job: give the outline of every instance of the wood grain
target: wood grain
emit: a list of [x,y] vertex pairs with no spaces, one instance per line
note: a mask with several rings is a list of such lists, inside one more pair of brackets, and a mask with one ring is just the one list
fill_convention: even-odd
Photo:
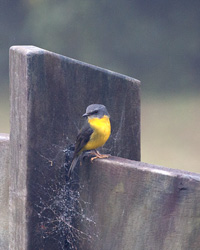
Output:
[[11,121],[11,168],[10,177],[12,181],[10,185],[10,249],[49,249],[59,249],[64,246],[67,236],[66,228],[68,224],[64,225],[62,218],[68,219],[63,215],[67,213],[65,206],[66,194],[65,190],[66,180],[64,165],[64,156],[63,150],[74,142],[77,134],[83,123],[82,115],[89,104],[96,103],[105,104],[111,116],[112,134],[102,151],[111,154],[131,159],[140,160],[140,84],[138,80],[103,69],[32,46],[15,46],[10,49]]
[[79,168],[81,187],[82,185],[81,196],[83,201],[84,213],[85,216],[93,219],[95,223],[81,226],[82,230],[88,235],[93,235],[93,240],[86,239],[80,249],[113,250],[164,250],[175,249],[187,250],[189,249],[196,250],[200,249],[200,175],[187,172],[170,169],[149,164],[115,157],[110,158],[97,160],[92,164],[86,164]]

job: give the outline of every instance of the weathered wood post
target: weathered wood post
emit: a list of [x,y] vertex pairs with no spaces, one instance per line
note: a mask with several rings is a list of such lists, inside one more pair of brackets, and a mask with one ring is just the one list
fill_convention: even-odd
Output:
[[[75,199],[79,194],[79,190],[72,191],[68,189],[69,185],[66,180],[66,172],[64,166],[64,155],[63,150],[75,140],[78,129],[82,123],[81,115],[85,112],[85,108],[92,103],[102,103],[107,107],[111,116],[112,130],[112,135],[106,146],[105,151],[114,155],[136,160],[140,160],[140,99],[139,92],[140,84],[137,80],[56,54],[31,46],[15,46],[10,49],[10,75],[11,97],[11,123],[10,146],[11,153],[10,184],[10,249],[54,249],[79,249],[79,243],[84,239],[84,232],[74,227],[72,215],[74,207],[81,204]],[[70,199],[71,191],[74,199]]]
[[[139,81],[31,46],[17,46],[10,49],[11,113],[10,156],[10,196],[9,200],[10,212],[10,237],[9,241],[10,249],[17,249],[21,250],[30,249],[52,250],[59,249],[102,250],[175,250],[200,250],[200,175],[187,172],[174,170],[139,162],[140,158],[140,112]],[[77,169],[78,175],[74,174],[74,178],[67,178],[63,151],[67,146],[66,159],[70,160],[71,149],[70,144],[72,144],[81,125],[81,116],[87,106],[92,103],[102,103],[106,105],[111,116],[112,128],[112,135],[105,147],[105,152],[115,155],[107,159],[96,160],[92,165],[87,159]]]

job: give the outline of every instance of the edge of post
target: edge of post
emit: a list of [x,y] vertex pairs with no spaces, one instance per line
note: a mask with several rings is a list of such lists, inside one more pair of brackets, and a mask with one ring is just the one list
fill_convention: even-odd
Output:
[[88,67],[88,66],[99,71],[112,75],[114,75],[118,77],[126,80],[130,82],[134,83],[139,86],[141,85],[141,82],[139,80],[129,76],[110,70],[91,64],[80,61],[76,59],[53,52],[47,50],[31,45],[16,45],[10,47],[10,51],[14,51],[19,52],[23,54],[30,55],[34,53],[38,53],[38,54],[46,52],[45,53],[53,54],[54,56],[63,57],[66,59],[67,59],[72,63],[77,63],[82,65]]

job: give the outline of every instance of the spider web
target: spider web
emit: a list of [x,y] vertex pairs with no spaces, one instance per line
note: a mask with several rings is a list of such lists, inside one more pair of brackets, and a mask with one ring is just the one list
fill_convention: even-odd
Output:
[[34,217],[36,222],[35,227],[35,239],[34,246],[36,246],[38,250],[53,249],[59,249],[63,250],[68,249],[81,249],[82,242],[92,242],[98,238],[98,233],[96,229],[95,215],[94,210],[88,217],[85,212],[90,205],[89,203],[81,198],[81,192],[85,187],[80,184],[78,175],[73,173],[73,176],[68,177],[68,170],[70,166],[74,149],[73,145],[68,146],[66,150],[62,150],[59,146],[54,145],[48,150],[53,152],[45,151],[46,155],[54,155],[54,159],[48,159],[45,155],[40,153],[40,158],[47,166],[47,171],[51,172],[51,170],[56,162],[60,160],[60,158],[65,158],[61,165],[52,174],[48,174],[48,179],[44,171],[38,168],[40,179],[41,181],[36,182],[34,186],[34,204],[32,204],[34,212]]

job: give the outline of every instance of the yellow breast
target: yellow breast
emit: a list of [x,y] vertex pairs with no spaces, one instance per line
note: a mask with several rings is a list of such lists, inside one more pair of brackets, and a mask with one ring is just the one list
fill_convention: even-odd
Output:
[[104,145],[108,139],[110,135],[111,131],[111,127],[109,117],[105,115],[101,118],[88,118],[88,122],[89,122],[94,131],[91,136],[90,139],[90,141],[84,146],[83,150],[90,150],[95,149]]

